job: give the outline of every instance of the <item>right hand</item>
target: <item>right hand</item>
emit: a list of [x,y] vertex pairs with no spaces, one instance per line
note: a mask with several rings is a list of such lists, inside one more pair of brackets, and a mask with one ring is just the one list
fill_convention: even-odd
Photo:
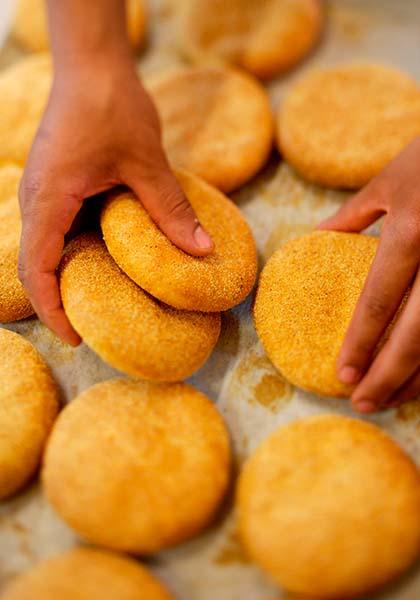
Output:
[[134,65],[129,61],[115,59],[81,66],[56,74],[49,102],[33,145],[20,187],[20,201],[23,225],[19,269],[19,274],[31,302],[40,319],[65,342],[77,346],[81,341],[68,320],[63,310],[56,273],[61,257],[65,238],[85,199],[120,184],[130,187],[140,200],[154,221],[173,243],[186,252],[195,256],[207,256],[213,249],[213,242],[200,225],[193,210],[170,169],[161,144],[159,120],[154,105],[139,81]]

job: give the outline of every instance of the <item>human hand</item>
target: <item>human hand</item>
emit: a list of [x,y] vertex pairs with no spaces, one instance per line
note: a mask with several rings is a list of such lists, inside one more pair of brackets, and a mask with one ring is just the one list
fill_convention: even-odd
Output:
[[[359,232],[385,214],[378,250],[350,324],[337,363],[339,379],[346,383],[356,386],[352,395],[353,406],[360,412],[369,413],[381,409],[396,406],[420,394],[420,276],[418,271],[420,262],[420,138],[417,138],[379,175],[342,207],[337,214],[319,225],[320,229]],[[409,296],[393,329],[390,337],[375,356],[375,350],[388,325],[392,322],[404,298],[409,291]]]
[[49,102],[31,151],[20,188],[20,200],[23,225],[19,269],[19,274],[34,308],[41,320],[65,341],[73,345],[80,343],[80,338],[70,324],[62,307],[56,271],[61,258],[65,236],[68,232],[85,199],[120,184],[130,187],[139,198],[151,217],[172,242],[187,253],[202,257],[212,252],[213,244],[208,235],[202,228],[170,169],[161,144],[159,119],[152,102],[142,86],[131,60],[116,60],[115,65],[109,58],[80,64],[56,75]]

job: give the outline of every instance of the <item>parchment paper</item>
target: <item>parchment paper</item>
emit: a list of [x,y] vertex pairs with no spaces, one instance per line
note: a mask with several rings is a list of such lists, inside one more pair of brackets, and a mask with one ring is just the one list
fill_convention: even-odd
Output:
[[[225,315],[222,335],[214,354],[204,368],[190,381],[214,399],[229,425],[238,468],[259,442],[280,425],[296,418],[324,412],[351,414],[347,401],[320,398],[295,389],[277,373],[265,357],[254,330],[250,314],[251,298],[242,305]],[[389,0],[338,0],[330,4],[328,29],[316,52],[299,68],[282,80],[268,86],[276,108],[285,90],[298,75],[312,67],[366,59],[388,63],[404,69],[420,80],[420,3],[416,0],[396,2]],[[173,550],[159,554],[150,564],[179,600],[264,600],[287,597],[276,590],[259,570],[247,561],[238,544],[230,497],[216,525],[196,539]],[[328,191],[304,183],[274,154],[269,165],[259,177],[233,196],[251,225],[257,241],[261,266],[284,241],[308,231],[320,220],[336,210],[346,197],[345,193]],[[66,549],[77,541],[74,535],[53,513],[41,496],[38,486],[34,485],[12,501],[0,505],[0,587],[13,575],[29,567],[38,560]],[[37,346],[48,362],[61,386],[64,402],[69,401],[88,386],[117,374],[84,345],[75,350],[64,346],[36,320],[28,321],[8,327],[22,334]],[[152,10],[154,23],[149,50],[140,62],[142,72],[149,74],[181,63],[175,52],[174,28],[176,0],[154,0]],[[397,410],[369,418],[384,428],[420,463],[420,402],[415,402]],[[415,600],[420,598],[420,569],[416,569],[395,587],[377,596],[382,600]],[[0,56],[0,66],[14,61],[19,54],[11,42]]]

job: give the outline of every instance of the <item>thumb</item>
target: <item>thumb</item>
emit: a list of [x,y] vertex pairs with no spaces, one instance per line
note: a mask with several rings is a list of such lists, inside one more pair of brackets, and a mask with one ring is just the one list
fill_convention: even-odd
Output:
[[211,253],[214,248],[213,242],[200,223],[191,205],[186,197],[173,173],[168,169],[161,173],[159,177],[154,179],[141,178],[128,183],[156,224],[172,243],[182,250],[194,256],[205,256]]
[[332,216],[321,222],[316,229],[329,230],[334,230],[348,232],[359,232],[366,228],[373,223],[387,211],[379,205],[368,186],[368,187],[362,190],[351,198]]

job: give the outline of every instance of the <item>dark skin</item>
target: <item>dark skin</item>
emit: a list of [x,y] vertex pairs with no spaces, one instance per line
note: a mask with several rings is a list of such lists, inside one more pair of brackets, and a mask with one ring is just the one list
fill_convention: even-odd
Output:
[[50,98],[25,169],[20,191],[20,200],[23,224],[19,273],[34,308],[41,320],[64,341],[77,346],[81,341],[65,315],[61,301],[56,273],[63,249],[64,239],[85,199],[120,184],[127,185],[136,193],[155,222],[175,245],[194,256],[205,256],[213,250],[212,240],[201,226],[169,167],[161,142],[160,123],[154,106],[139,80],[126,32],[125,3],[118,0],[48,0],[52,48],[55,66],[55,76]]
[[[67,234],[85,199],[120,184],[126,185],[134,191],[159,227],[176,246],[195,256],[204,256],[212,252],[213,243],[201,226],[169,167],[162,145],[159,121],[154,105],[139,80],[126,32],[124,1],[117,0],[48,0],[52,49],[55,66],[55,76],[49,103],[34,143],[21,184],[20,197],[23,225],[19,272],[30,299],[41,320],[68,344],[78,345],[81,340],[70,324],[62,307],[56,273]],[[355,385],[352,401],[356,411],[371,412],[402,403],[420,393],[420,281],[417,275],[420,259],[420,139],[416,139],[379,175],[357,194],[335,215],[321,224],[319,228],[359,232],[386,214],[379,249],[348,331],[337,365],[338,375],[343,382]],[[375,357],[374,350],[382,334],[395,315],[401,301],[412,285],[409,299],[390,339]]]
[[[346,203],[335,215],[322,223],[319,228],[351,232],[360,232],[385,214],[379,247],[347,333],[337,364],[339,377],[344,383],[356,385],[352,397],[352,403],[356,410],[366,413],[398,405],[420,394],[420,277],[418,272],[420,263],[420,137],[411,143],[403,152],[363,189]],[[402,300],[408,292],[409,296],[390,338],[375,357],[374,351],[382,335],[395,316]]]

